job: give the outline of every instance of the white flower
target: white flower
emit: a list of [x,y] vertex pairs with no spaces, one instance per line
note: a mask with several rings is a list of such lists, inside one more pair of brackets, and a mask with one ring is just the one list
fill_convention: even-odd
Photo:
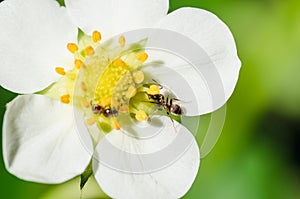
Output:
[[[233,92],[238,76],[240,65],[233,37],[226,25],[213,14],[200,9],[188,8],[181,8],[167,15],[169,4],[167,0],[124,0],[120,1],[90,0],[65,0],[66,8],[60,6],[53,0],[7,0],[0,3],[0,63],[1,68],[0,79],[1,86],[14,92],[25,94],[19,96],[9,103],[4,117],[3,130],[3,149],[5,165],[9,172],[24,180],[46,183],[58,183],[63,182],[83,173],[92,158],[93,148],[82,144],[78,134],[74,118],[73,107],[69,105],[43,95],[33,94],[46,88],[61,77],[52,70],[59,66],[70,70],[73,66],[74,56],[66,48],[66,44],[72,42],[77,43],[77,26],[89,36],[95,30],[100,30],[104,39],[126,31],[148,27],[155,27],[175,31],[184,35],[196,43],[204,51],[199,53],[199,57],[208,56],[210,63],[214,65],[221,80],[224,97],[212,103],[209,96],[210,92],[205,79],[197,74],[191,66],[185,67],[163,53],[153,53],[149,59],[153,60],[162,59],[175,73],[180,75],[186,83],[179,86],[176,79],[160,71],[151,73],[157,81],[167,86],[182,99],[194,92],[193,100],[198,103],[188,103],[184,106],[187,115],[199,115],[214,111],[225,103]],[[175,122],[177,133],[172,132],[173,126],[168,117],[158,137],[146,141],[133,138],[127,135],[131,131],[124,127],[123,132],[113,131],[101,139],[95,150],[93,158],[93,169],[96,180],[104,191],[113,198],[180,198],[189,190],[196,176],[200,161],[200,156],[197,144],[189,130]],[[167,166],[150,172],[132,172],[122,172],[112,168],[100,161],[103,152],[106,160],[110,161],[110,157],[105,157],[106,144],[110,142],[126,152],[141,156],[159,151],[180,136],[187,139],[191,143],[179,157]],[[110,151],[107,153],[115,155],[114,159],[123,158],[116,152]],[[150,131],[156,128],[149,126]],[[68,98],[60,101],[67,102]],[[203,67],[208,63],[202,63]]]

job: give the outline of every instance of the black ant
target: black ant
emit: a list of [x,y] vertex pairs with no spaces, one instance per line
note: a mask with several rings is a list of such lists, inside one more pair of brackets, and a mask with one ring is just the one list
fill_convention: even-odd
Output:
[[110,107],[106,108],[101,106],[97,104],[93,104],[91,101],[91,105],[93,113],[98,115],[102,114],[106,117],[108,118],[115,117],[117,116],[118,112],[118,111],[111,108]]
[[178,99],[174,98],[169,98],[169,96],[168,95],[165,99],[165,96],[161,94],[154,94],[156,95],[147,94],[149,99],[154,101],[148,101],[151,103],[157,104],[164,108],[165,109],[168,116],[170,116],[170,114],[172,114],[176,116],[178,116],[182,115],[183,112],[182,109],[178,104],[174,104],[173,101],[179,101]]
[[[167,114],[170,118],[174,127],[174,122],[171,116],[172,115],[177,116],[181,116],[183,113],[181,106],[177,104],[174,104],[173,101],[180,101],[179,99],[175,98],[169,98],[169,96],[166,97],[162,94],[151,94],[147,93],[148,99],[153,101],[147,101],[150,103],[156,104],[161,106],[166,112]],[[164,87],[158,83],[154,80],[153,80],[161,91],[162,88]]]

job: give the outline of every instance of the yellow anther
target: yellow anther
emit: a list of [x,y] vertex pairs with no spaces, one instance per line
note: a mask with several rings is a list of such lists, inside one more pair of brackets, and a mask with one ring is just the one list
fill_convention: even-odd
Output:
[[78,48],[77,44],[73,43],[68,43],[67,45],[67,49],[72,53],[74,54],[77,50],[78,52]]
[[123,67],[126,65],[124,61],[120,58],[116,59],[113,63],[114,66]]
[[91,107],[90,106],[90,105],[86,99],[84,98],[82,98],[81,103],[82,107],[87,108]]
[[80,69],[82,67],[83,63],[81,60],[77,59],[75,59],[74,62],[75,67],[78,69]]
[[126,93],[126,97],[129,99],[135,96],[137,92],[137,90],[132,84],[128,89]]
[[70,96],[71,95],[67,94],[65,95],[64,95],[60,97],[60,101],[63,103],[68,104],[70,103]]
[[94,48],[91,46],[89,46],[85,48],[84,51],[85,56],[88,56],[94,54]]
[[160,93],[160,88],[156,85],[151,85],[147,92],[147,93],[151,95],[155,95]]
[[143,62],[145,62],[148,58],[148,54],[144,52],[140,53],[139,53],[136,58],[140,61]]
[[120,36],[118,41],[121,47],[124,47],[126,42],[126,40],[124,36]]
[[111,122],[113,127],[115,130],[120,130],[120,128],[121,128],[119,123],[114,119],[113,118]]
[[81,86],[80,84],[82,90],[85,92],[87,91],[87,88],[85,83],[83,82],[81,82]]
[[101,38],[101,33],[97,31],[93,31],[92,36],[92,38],[95,43],[100,41],[102,37]]
[[101,106],[105,107],[111,105],[112,98],[108,98],[105,97],[101,98],[100,103]]
[[91,125],[95,124],[96,120],[94,117],[92,118],[87,119],[86,123],[91,126]]
[[144,121],[148,120],[148,117],[145,111],[141,110],[140,110],[136,113],[135,118],[139,121]]
[[144,80],[144,73],[141,71],[135,71],[133,74],[133,78],[136,84],[137,83],[138,84],[143,82]]
[[64,69],[65,68],[60,67],[56,67],[55,70],[58,74],[62,75],[66,75],[66,73]]

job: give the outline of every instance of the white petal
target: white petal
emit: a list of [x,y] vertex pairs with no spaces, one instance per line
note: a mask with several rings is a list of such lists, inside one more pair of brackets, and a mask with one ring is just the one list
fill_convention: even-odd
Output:
[[1,65],[0,82],[1,86],[12,91],[20,93],[32,93],[43,89],[60,77],[55,72],[55,67],[61,66],[66,67],[72,63],[72,55],[66,50],[66,43],[76,41],[77,33],[77,28],[69,22],[65,8],[59,6],[58,2],[51,0],[42,1],[38,0],[11,0],[9,1],[3,1],[0,5],[0,24],[1,28],[0,35],[0,67]]
[[[180,198],[189,190],[197,174],[200,162],[199,150],[197,144],[192,135],[186,128],[175,122],[176,133],[170,119],[165,117],[168,123],[162,121],[161,125],[163,128],[157,133],[147,138],[138,136],[145,133],[138,131],[140,134],[124,130],[120,132],[111,132],[105,138],[101,140],[97,147],[93,162],[93,168],[96,180],[105,193],[114,198]],[[145,132],[154,125],[144,128]]]
[[72,107],[39,95],[26,95],[19,96],[8,105],[4,118],[3,129],[3,153],[5,165],[8,171],[20,178],[26,180],[45,183],[59,183],[70,179],[82,173],[90,161],[91,156],[83,146],[79,137],[74,123]]
[[113,0],[109,1],[101,0],[65,0],[66,6],[73,21],[76,25],[82,29],[85,33],[90,34],[93,30],[97,30],[101,31],[106,39],[118,33],[144,27],[151,27],[167,14],[169,6],[169,0],[142,0],[144,1],[136,0]]
[[[237,81],[241,63],[238,57],[234,39],[228,27],[219,19],[213,14],[204,10],[192,8],[182,8],[173,12],[159,22],[158,27],[174,31],[180,33],[196,42],[202,50],[198,52],[198,57],[195,55],[195,61],[198,62],[198,67],[194,68],[189,64],[183,61],[176,63],[173,57],[164,56],[163,58],[166,64],[180,74],[188,81],[196,96],[201,107],[199,107],[199,114],[207,113],[215,110],[224,104],[232,94]],[[182,46],[182,41],[174,40],[171,36],[171,41],[179,46]],[[224,97],[214,94],[218,90],[223,93]],[[193,54],[197,53],[192,51],[192,48],[189,53]],[[212,98],[221,98],[219,99],[210,99]],[[221,82],[219,86],[217,82]],[[212,97],[206,97],[210,95]]]
[[114,6],[114,13],[113,17],[114,33],[120,33],[125,32],[131,30],[142,28],[151,27],[153,26],[164,17],[166,16],[169,8],[169,0],[142,0],[144,1],[138,0],[116,0]]

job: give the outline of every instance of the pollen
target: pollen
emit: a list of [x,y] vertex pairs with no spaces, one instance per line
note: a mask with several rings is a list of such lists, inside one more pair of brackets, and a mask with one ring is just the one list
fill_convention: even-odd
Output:
[[126,67],[119,67],[112,64],[107,68],[107,69],[102,75],[98,84],[96,88],[95,96],[94,96],[96,101],[97,100],[101,101],[102,98],[111,98],[113,95],[115,91],[115,87],[118,83],[119,81],[128,70]]
[[96,31],[93,31],[92,35],[92,39],[95,43],[100,41],[102,37],[100,32]]
[[120,126],[119,122],[114,119],[113,118],[111,122],[113,127],[115,130],[120,130],[121,126]]
[[102,99],[101,97],[100,104],[100,105],[104,107],[112,105],[111,104],[111,102],[112,98],[103,97]]
[[94,54],[94,48],[91,46],[89,46],[85,48],[84,51],[85,56],[89,56]]
[[64,95],[60,97],[60,101],[63,103],[68,104],[70,103],[70,96],[71,95],[67,94],[65,95]]
[[135,116],[136,120],[140,121],[144,121],[148,120],[148,117],[145,111],[141,110],[139,110],[136,114]]
[[77,59],[75,59],[74,62],[75,67],[78,69],[80,69],[82,67],[83,63],[81,60]]
[[119,58],[117,59],[113,62],[113,64],[114,66],[123,67],[127,66],[126,65],[124,61],[120,58]]
[[60,67],[56,67],[55,69],[56,73],[60,74],[61,75],[66,75],[66,73],[64,69],[65,68]]
[[118,41],[121,47],[124,47],[126,42],[126,40],[124,36],[120,36]]
[[139,61],[144,62],[148,59],[148,54],[144,52],[140,53],[135,57],[139,60]]
[[151,95],[155,95],[160,93],[160,88],[156,85],[151,85],[147,92],[147,94]]
[[67,45],[67,49],[72,53],[74,54],[77,50],[78,52],[78,48],[77,44],[73,43],[68,43]]

